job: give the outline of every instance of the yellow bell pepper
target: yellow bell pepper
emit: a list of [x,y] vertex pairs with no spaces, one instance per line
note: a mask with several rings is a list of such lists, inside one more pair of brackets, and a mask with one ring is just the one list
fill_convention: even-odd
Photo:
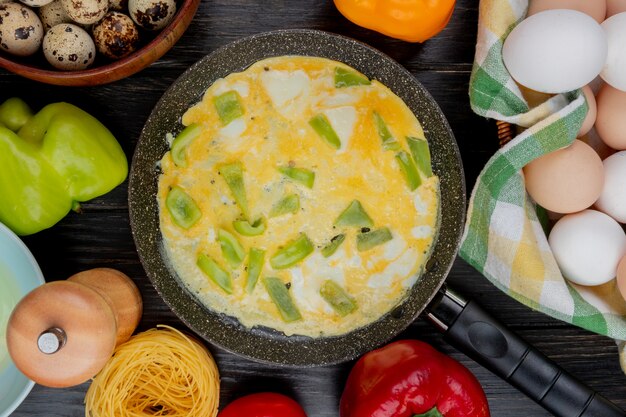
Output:
[[455,0],[334,0],[336,7],[347,19],[360,26],[374,30],[388,36],[410,42],[422,42],[438,34],[447,24],[454,10]]

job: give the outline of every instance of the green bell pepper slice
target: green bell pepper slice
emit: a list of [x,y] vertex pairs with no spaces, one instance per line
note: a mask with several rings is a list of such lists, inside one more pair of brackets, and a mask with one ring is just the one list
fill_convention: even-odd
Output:
[[193,123],[182,130],[176,137],[172,143],[170,152],[173,162],[179,167],[186,167],[187,163],[186,154],[189,144],[195,140],[200,134],[202,130],[202,125],[195,123]]
[[205,274],[216,284],[228,294],[232,294],[233,288],[232,280],[230,274],[216,263],[212,258],[204,254],[199,254],[197,258],[197,265],[201,270]]
[[319,136],[327,142],[331,146],[336,149],[338,149],[341,147],[341,143],[340,139],[327,118],[324,114],[318,114],[309,120],[309,124]]
[[338,284],[331,280],[326,280],[322,285],[320,289],[320,294],[325,301],[334,309],[336,313],[343,317],[351,313],[357,309],[357,304],[355,299],[351,296]]
[[263,268],[265,257],[265,250],[255,248],[251,248],[249,252],[247,271],[247,276],[246,285],[245,289],[248,294],[252,293],[257,283]]
[[225,126],[234,120],[244,115],[244,110],[239,95],[236,91],[232,90],[224,93],[218,96],[214,97],[213,101],[222,124]]
[[337,226],[362,227],[372,227],[374,223],[361,204],[358,200],[353,200],[350,204],[337,218],[334,223]]
[[392,240],[393,236],[391,232],[386,226],[382,228],[363,233],[359,233],[356,238],[357,240],[357,251],[366,251]]
[[166,197],[166,206],[175,224],[184,229],[190,229],[201,217],[201,211],[191,196],[190,196],[181,188],[177,186],[173,186],[169,191]]
[[334,236],[331,240],[329,244],[322,248],[321,251],[322,255],[327,258],[333,255],[338,249],[344,241],[346,236],[344,235],[346,234],[341,234]]
[[218,230],[218,237],[217,239],[220,244],[221,249],[224,257],[229,264],[233,269],[239,267],[243,261],[245,257],[245,251],[243,247],[239,242],[234,235],[222,229]]
[[300,262],[308,256],[314,251],[313,245],[306,234],[301,234],[298,238],[286,244],[273,255],[270,259],[271,266],[275,269],[284,269],[292,266]]
[[312,188],[314,184],[315,177],[315,173],[312,171],[307,169],[291,167],[287,166],[288,167],[278,167],[277,169],[285,176],[297,182],[302,184],[308,188]]
[[400,145],[390,132],[388,127],[386,123],[382,117],[378,112],[373,112],[374,123],[376,127],[379,136],[382,142],[383,149],[386,150],[397,151],[401,149]]
[[265,287],[273,302],[277,307],[282,317],[285,322],[292,322],[301,319],[302,317],[297,307],[293,301],[285,285],[279,278],[273,277],[268,277],[262,280]]
[[72,209],[77,209],[80,202],[87,201],[108,192],[124,181],[128,172],[128,165],[124,152],[110,131],[95,118],[79,108],[67,103],[52,103],[33,115],[25,102],[13,97],[0,105],[0,212],[0,221],[20,235],[29,235],[53,226]]
[[265,217],[261,217],[252,223],[246,220],[234,220],[233,225],[234,229],[240,234],[244,236],[250,236],[248,237],[256,236],[260,235],[264,233],[266,229],[266,221]]
[[334,73],[334,77],[335,87],[338,88],[363,85],[370,85],[371,81],[365,76],[355,71],[350,70],[340,67],[336,67]]
[[416,166],[411,157],[408,153],[404,151],[399,151],[395,157],[405,178],[405,179],[410,190],[413,191],[421,185],[421,179]]
[[219,171],[227,184],[236,202],[242,211],[243,215],[247,220],[249,217],[249,213],[247,197],[243,177],[243,165],[238,161],[233,163],[223,164],[218,167]]
[[300,200],[298,194],[289,194],[283,198],[273,205],[270,211],[269,218],[281,216],[285,214],[291,213],[295,213],[300,207]]
[[433,175],[432,171],[430,151],[426,140],[413,137],[407,137],[407,141],[410,151],[415,162],[420,171],[428,178]]

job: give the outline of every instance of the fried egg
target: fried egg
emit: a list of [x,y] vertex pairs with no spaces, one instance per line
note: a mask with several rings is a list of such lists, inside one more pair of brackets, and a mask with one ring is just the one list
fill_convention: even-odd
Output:
[[[244,71],[216,80],[207,90],[200,101],[185,112],[182,124],[196,127],[198,133],[180,150],[166,152],[161,161],[158,196],[164,253],[179,278],[209,309],[232,316],[246,327],[264,326],[286,333],[315,337],[340,335],[371,323],[398,305],[419,278],[436,239],[439,222],[439,180],[431,171],[427,145],[418,153],[411,143],[427,144],[422,127],[407,105],[382,83],[369,79],[343,63],[317,57],[281,56],[257,62]],[[167,200],[174,189],[182,190],[192,203],[175,207]],[[243,233],[233,226],[238,222],[263,226],[263,232]],[[258,278],[251,277],[259,268],[251,265],[251,248],[264,255]],[[226,169],[239,166],[239,189]],[[276,209],[289,196],[291,205]],[[276,291],[276,281],[284,285]],[[183,214],[189,221],[176,219]]]

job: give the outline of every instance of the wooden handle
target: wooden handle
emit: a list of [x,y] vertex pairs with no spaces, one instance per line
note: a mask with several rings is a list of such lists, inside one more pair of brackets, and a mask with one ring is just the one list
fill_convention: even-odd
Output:
[[[17,305],[10,316],[7,328],[7,345],[9,353],[18,369],[29,378],[42,385],[53,387],[66,387],[79,384],[94,376],[110,358],[115,347],[116,333],[115,316],[107,301],[93,289],[77,283],[66,281],[56,281],[38,287],[25,296]],[[51,329],[58,329],[57,334],[66,334],[65,340],[55,347],[46,345],[46,341],[54,344],[51,334],[56,333]]]
[[498,140],[499,140],[499,146],[502,147],[513,139],[514,135],[513,127],[510,123],[503,121],[496,121]]
[[107,268],[96,268],[75,274],[67,280],[85,285],[98,292],[109,304],[113,310],[117,326],[117,331],[116,346],[128,340],[136,328],[141,318],[143,310],[142,298],[138,289],[132,280],[126,275],[118,270]]

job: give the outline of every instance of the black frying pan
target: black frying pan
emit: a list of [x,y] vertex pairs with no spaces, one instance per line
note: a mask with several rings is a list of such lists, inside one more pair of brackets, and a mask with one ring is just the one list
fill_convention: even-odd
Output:
[[[455,259],[462,231],[465,212],[465,185],[460,155],[452,132],[443,114],[428,92],[407,70],[379,51],[353,40],[324,32],[308,30],[286,30],[260,34],[237,41],[217,50],[191,67],[165,92],[146,122],[134,155],[130,177],[129,196],[131,227],[140,258],[148,276],[161,296],[179,318],[205,339],[231,352],[259,361],[295,366],[312,366],[338,363],[352,359],[383,344],[404,330],[422,311],[427,310],[428,315],[457,347],[512,383],[555,414],[568,417],[579,416],[624,416],[623,412],[561,370],[546,358],[485,314],[479,307],[442,288],[443,283]],[[304,55],[324,57],[344,62],[370,77],[383,83],[404,100],[421,122],[431,149],[433,170],[441,180],[441,225],[436,245],[425,272],[412,289],[403,303],[376,322],[342,336],[315,338],[291,336],[266,328],[246,328],[233,318],[206,308],[179,280],[164,258],[159,223],[156,194],[159,173],[157,163],[168,149],[165,133],[181,131],[180,119],[186,109],[201,100],[203,93],[216,79],[244,69],[258,60],[279,55]]]

